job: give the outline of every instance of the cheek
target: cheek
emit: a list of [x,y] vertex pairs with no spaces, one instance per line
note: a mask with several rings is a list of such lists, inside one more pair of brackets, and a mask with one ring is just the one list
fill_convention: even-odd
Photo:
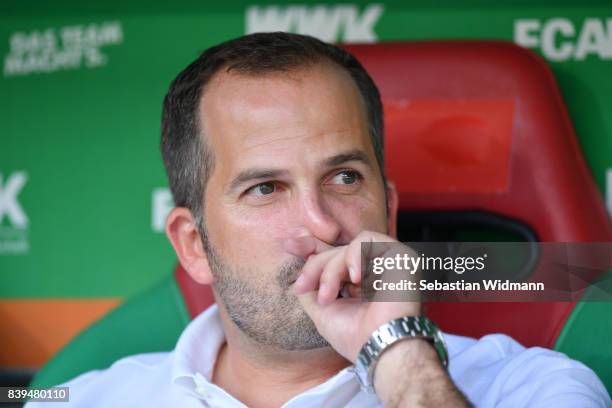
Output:
[[229,260],[241,265],[247,265],[251,269],[257,269],[257,265],[271,265],[279,262],[284,253],[282,241],[288,235],[290,214],[288,210],[276,207],[265,208],[261,207],[256,209],[225,208],[215,212],[207,221],[207,228],[209,229],[210,239],[221,253]]

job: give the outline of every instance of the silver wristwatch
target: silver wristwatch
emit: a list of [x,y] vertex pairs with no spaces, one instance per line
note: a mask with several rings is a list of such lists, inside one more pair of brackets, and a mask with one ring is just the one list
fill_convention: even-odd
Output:
[[447,348],[441,332],[436,324],[424,316],[408,316],[392,320],[382,325],[372,334],[359,353],[355,365],[354,371],[360,383],[362,390],[370,393],[374,393],[373,383],[375,367],[382,353],[389,348],[393,344],[403,339],[418,338],[426,339],[431,342],[445,368],[448,364],[448,357]]

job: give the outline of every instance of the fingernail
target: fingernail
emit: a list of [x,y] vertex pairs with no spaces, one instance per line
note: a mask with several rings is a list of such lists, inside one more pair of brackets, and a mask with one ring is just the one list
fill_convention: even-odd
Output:
[[350,266],[348,268],[349,274],[349,278],[350,276],[351,281],[355,282],[356,280],[355,270],[354,267]]

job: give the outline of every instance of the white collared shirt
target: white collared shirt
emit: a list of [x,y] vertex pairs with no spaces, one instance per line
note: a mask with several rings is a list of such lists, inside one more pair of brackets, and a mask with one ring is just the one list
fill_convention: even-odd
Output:
[[[63,385],[70,387],[70,404],[56,403],[60,406],[83,407],[148,407],[208,407],[245,408],[244,404],[210,381],[218,351],[225,340],[217,306],[213,305],[191,322],[182,333],[173,352],[149,353],[126,357],[116,362],[108,369],[92,371],[81,375]],[[507,336],[498,334],[485,336],[479,340],[445,334],[449,355],[449,372],[454,382],[475,406],[507,408],[532,407],[612,407],[609,395],[597,376],[587,367],[557,352],[541,348],[525,348]],[[284,404],[283,408],[343,407],[352,408],[365,408],[382,407],[376,396],[362,392],[352,371],[347,367],[325,382],[294,397]],[[57,404],[46,402],[39,406],[44,408]],[[38,407],[37,403],[29,403],[28,408]]]

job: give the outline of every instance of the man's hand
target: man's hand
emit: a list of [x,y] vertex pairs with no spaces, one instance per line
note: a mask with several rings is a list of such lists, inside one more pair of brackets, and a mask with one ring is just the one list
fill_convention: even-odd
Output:
[[[309,255],[301,274],[290,290],[298,297],[305,310],[313,320],[320,333],[338,353],[354,363],[361,348],[372,333],[380,326],[390,320],[404,316],[415,316],[420,314],[421,306],[419,302],[363,302],[360,293],[361,274],[361,242],[389,242],[394,244],[388,246],[397,252],[397,241],[383,234],[367,231],[363,231],[346,246],[333,247],[313,237],[308,236],[287,241],[284,246],[288,251],[298,256]],[[416,254],[409,247],[403,247],[411,256]],[[392,256],[382,252],[371,256]],[[337,297],[341,289],[347,297]]]
[[[376,246],[382,253],[367,254],[372,257],[396,255],[399,247],[411,256],[417,255],[410,248],[397,245],[397,241],[380,233],[364,231],[346,246],[333,247],[313,237],[302,237],[285,242],[285,249],[297,256],[309,256],[301,274],[291,288],[312,320],[320,333],[340,355],[354,363],[361,348],[373,332],[383,324],[395,318],[420,315],[421,302],[363,302],[361,298],[362,259],[361,242],[388,242],[396,244]],[[385,407],[470,407],[469,403],[454,385],[447,372],[441,364],[436,352],[428,342],[420,339],[411,339],[397,343],[382,354],[375,370],[375,389]]]

